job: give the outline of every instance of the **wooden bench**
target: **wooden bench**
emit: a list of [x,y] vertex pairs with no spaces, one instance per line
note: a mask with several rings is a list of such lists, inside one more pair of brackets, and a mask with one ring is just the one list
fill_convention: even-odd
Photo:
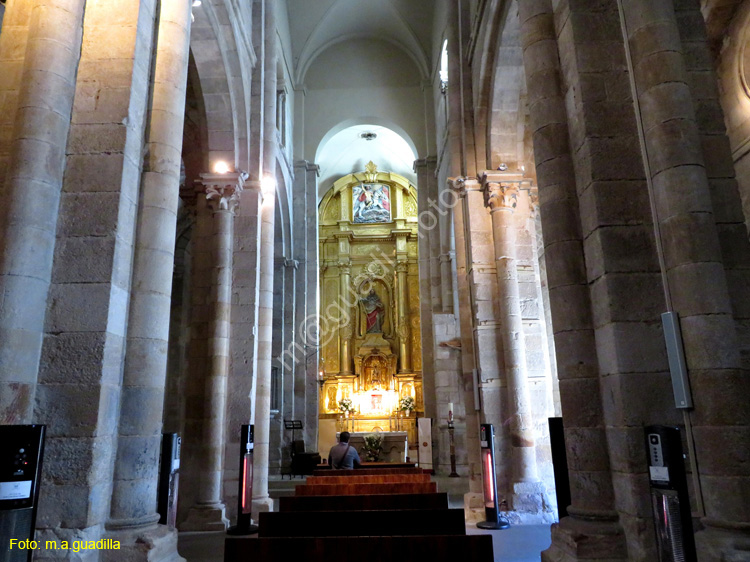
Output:
[[[361,463],[363,469],[376,468],[412,468],[416,467],[416,464],[412,462],[373,462],[365,461]],[[319,464],[316,468],[316,470],[332,470],[331,466],[328,464]]]
[[295,537],[361,536],[426,535],[465,535],[464,509],[445,509],[407,510],[395,509],[376,511],[330,511],[316,512],[312,517],[310,513],[300,512],[269,512],[259,513],[259,538]]
[[370,475],[323,476],[311,476],[307,478],[306,485],[331,484],[376,484],[399,483],[415,483],[430,482],[431,478],[429,474],[423,473],[421,474],[392,474]]
[[328,470],[317,469],[313,472],[313,476],[339,476],[362,475],[400,474],[419,474],[426,473],[424,469],[413,467],[415,468],[369,468],[347,469],[326,469]]
[[448,509],[448,500],[447,493],[427,493],[423,494],[388,494],[337,496],[288,496],[279,498],[279,512],[336,511],[359,510],[379,510],[402,509],[408,510],[423,509]]
[[296,495],[302,496],[358,495],[383,494],[403,494],[436,493],[437,489],[436,483],[432,482],[423,482],[421,483],[397,483],[375,484],[330,484],[300,485],[296,486]]
[[492,539],[491,535],[459,535],[433,536],[336,537],[296,538],[255,538],[227,537],[225,544],[225,562],[250,562],[260,560],[294,560],[308,562],[330,562],[334,560],[354,560],[358,562],[382,562],[386,560],[445,562],[465,561],[478,562],[494,562]]

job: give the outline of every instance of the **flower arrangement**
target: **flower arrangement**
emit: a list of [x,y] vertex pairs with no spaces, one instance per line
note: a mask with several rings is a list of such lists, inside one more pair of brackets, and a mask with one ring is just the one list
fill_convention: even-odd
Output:
[[349,398],[343,398],[338,404],[339,410],[343,413],[349,412],[354,414],[355,410],[352,400]]
[[415,401],[413,397],[407,395],[407,397],[400,399],[399,406],[400,411],[415,410]]
[[378,433],[373,433],[364,437],[364,449],[366,460],[370,462],[377,462],[384,451],[383,446],[383,437]]

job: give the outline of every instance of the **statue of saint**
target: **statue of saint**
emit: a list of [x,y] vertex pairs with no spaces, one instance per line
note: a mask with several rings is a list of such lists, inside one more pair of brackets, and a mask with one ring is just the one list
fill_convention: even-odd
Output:
[[360,299],[359,304],[362,314],[362,333],[382,333],[385,315],[385,306],[373,288],[365,297]]

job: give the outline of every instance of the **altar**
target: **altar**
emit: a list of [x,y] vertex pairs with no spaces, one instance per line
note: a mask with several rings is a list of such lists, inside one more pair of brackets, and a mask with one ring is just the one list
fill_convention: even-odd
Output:
[[[325,194],[319,206],[320,279],[320,354],[317,382],[319,386],[318,448],[325,453],[336,443],[336,435],[342,431],[363,435],[380,432],[387,441],[389,458],[403,462],[409,447],[415,452],[418,448],[417,419],[424,416],[420,323],[417,200],[416,191],[407,179],[392,173],[378,171],[375,163],[369,161],[364,172],[348,175],[338,180]],[[402,441],[405,434],[408,446]]]
[[[405,462],[408,454],[408,436],[406,431],[394,431],[392,432],[379,432],[383,439],[383,453],[380,458],[379,462],[401,463]],[[365,441],[365,437],[373,434],[368,432],[355,432],[350,434],[349,444],[356,449],[360,456],[360,459],[364,461],[366,456],[364,449]],[[337,432],[336,436],[337,440],[339,436]]]

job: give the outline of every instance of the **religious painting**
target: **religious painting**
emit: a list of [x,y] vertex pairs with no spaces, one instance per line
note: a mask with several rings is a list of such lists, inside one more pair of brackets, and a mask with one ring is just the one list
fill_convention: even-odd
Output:
[[382,184],[359,184],[352,187],[353,215],[353,223],[386,223],[391,221],[391,207],[390,190],[389,186]]
[[371,406],[370,411],[383,411],[383,398],[382,394],[371,394]]

